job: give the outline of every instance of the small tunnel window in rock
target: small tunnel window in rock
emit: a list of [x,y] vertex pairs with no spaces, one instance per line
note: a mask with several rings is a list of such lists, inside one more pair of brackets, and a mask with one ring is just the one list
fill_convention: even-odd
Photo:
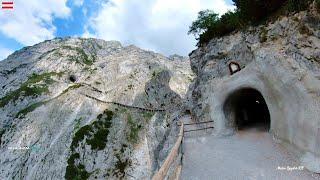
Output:
[[270,127],[270,116],[268,108],[266,103],[261,93],[254,89],[248,88],[240,89],[233,93],[227,98],[223,107],[225,116],[229,123],[234,124],[235,128],[241,130],[249,128],[256,128],[264,131],[268,131]]
[[237,62],[231,61],[229,64],[229,70],[231,75],[232,75],[237,72],[241,70],[241,68],[239,64]]
[[77,80],[76,76],[72,75],[71,76],[70,74],[69,79],[71,82],[76,82]]

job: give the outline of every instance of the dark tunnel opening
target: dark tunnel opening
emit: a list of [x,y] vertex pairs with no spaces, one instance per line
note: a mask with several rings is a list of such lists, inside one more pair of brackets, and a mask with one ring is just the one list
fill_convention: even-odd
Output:
[[235,92],[228,97],[224,105],[224,112],[227,119],[230,122],[239,130],[243,130],[253,128],[263,131],[269,131],[270,127],[270,117],[269,110],[265,101],[261,93],[255,89],[249,88],[244,88],[246,89],[241,89]]
[[78,81],[77,80],[76,76],[72,75],[70,75],[69,78],[70,81],[74,83],[74,82]]

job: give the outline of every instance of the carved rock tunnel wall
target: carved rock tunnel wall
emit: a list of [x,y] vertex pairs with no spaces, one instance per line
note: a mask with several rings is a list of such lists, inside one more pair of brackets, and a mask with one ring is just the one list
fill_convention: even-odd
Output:
[[225,102],[223,106],[223,110],[225,115],[228,120],[233,122],[236,129],[240,130],[254,127],[260,130],[264,131],[268,131],[270,127],[270,115],[268,107],[263,97],[260,92],[254,89],[250,88],[244,88],[235,92],[228,97]]
[[[277,139],[295,153],[300,159],[302,164],[308,169],[320,173],[320,99],[313,94],[316,90],[320,90],[319,86],[314,86],[320,81],[306,72],[299,74],[295,74],[287,70],[281,66],[276,66],[261,62],[258,66],[256,61],[247,65],[247,67],[234,75],[216,80],[212,83],[208,97],[209,111],[209,118],[214,121],[215,128],[214,133],[218,135],[231,135],[245,124],[250,124],[258,115],[263,120],[259,122],[265,124],[265,128]],[[257,107],[253,106],[256,100],[263,106]],[[261,111],[257,113],[249,112],[252,111]]]

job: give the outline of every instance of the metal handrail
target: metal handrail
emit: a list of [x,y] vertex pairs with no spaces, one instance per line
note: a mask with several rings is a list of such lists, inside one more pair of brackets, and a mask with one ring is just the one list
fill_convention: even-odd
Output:
[[[204,121],[206,122],[202,122],[190,123],[184,123],[184,126],[191,125],[199,124],[203,124],[213,122],[215,121]],[[181,126],[181,124],[178,124],[178,126]]]
[[208,127],[206,128],[202,128],[198,129],[188,130],[184,131],[184,133],[189,132],[197,131],[209,129],[213,129],[215,127]]

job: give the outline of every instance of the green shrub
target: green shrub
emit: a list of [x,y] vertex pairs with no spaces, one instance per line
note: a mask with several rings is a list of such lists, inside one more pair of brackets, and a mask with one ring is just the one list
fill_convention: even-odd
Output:
[[[105,148],[107,140],[108,133],[112,123],[111,122],[113,116],[113,112],[106,109],[103,113],[98,115],[96,120],[92,124],[86,125],[80,128],[73,136],[70,148],[72,153],[68,160],[67,159],[68,164],[66,169],[65,178],[68,180],[80,179],[78,180],[87,179],[92,174],[85,171],[85,166],[82,164],[75,164],[75,160],[80,158],[80,154],[75,152],[77,146],[78,148],[80,142],[87,136],[86,143],[92,146],[90,148],[97,150],[101,150]],[[77,130],[80,123],[81,118],[76,120],[76,127],[73,129]]]
[[262,29],[261,27],[260,40],[261,44],[262,43],[267,41],[267,36],[268,32],[266,28],[264,26]]
[[70,180],[83,180],[88,179],[91,173],[89,173],[85,170],[85,166],[82,164],[75,165],[75,160],[80,158],[80,154],[79,153],[75,153],[71,155],[67,161],[68,164],[66,168],[65,179]]
[[255,24],[258,23],[267,16],[274,12],[276,10],[280,8],[287,0],[238,0],[233,0],[239,12],[242,19],[247,22]]
[[71,150],[74,151],[77,146],[78,146],[80,141],[82,141],[85,137],[86,136],[87,137],[86,142],[87,144],[91,145],[91,148],[97,150],[101,150],[105,148],[107,141],[107,137],[109,133],[109,128],[111,127],[112,123],[111,121],[113,116],[113,112],[106,109],[103,113],[98,115],[97,118],[92,124],[86,125],[79,129],[75,134],[72,141],[71,146]]
[[[85,169],[84,165],[79,163],[77,164],[75,160],[80,158],[80,154],[75,152],[76,148],[80,145],[78,144],[87,137],[86,142],[87,144],[91,145],[91,149],[96,150],[101,150],[105,148],[107,141],[109,130],[112,124],[113,112],[106,109],[103,113],[98,115],[96,120],[92,124],[86,125],[80,128],[73,136],[70,148],[72,153],[68,160],[67,159],[68,164],[66,170],[65,179],[70,180],[78,179],[80,180],[84,179],[88,179],[92,173],[88,173]],[[81,118],[76,120],[76,126],[74,129],[76,130],[80,123]]]
[[192,24],[189,28],[189,30],[188,34],[192,34],[197,35],[209,30],[210,28],[210,27],[214,26],[219,19],[219,15],[210,10],[203,10],[205,11],[201,11],[198,13],[198,17],[196,21],[192,22]]
[[309,7],[310,3],[314,1],[312,0],[288,0],[287,3],[287,5],[286,5],[289,12],[297,12],[305,10]]
[[[307,9],[310,4],[313,0],[251,0],[233,0],[236,7],[235,12],[228,12],[223,15],[219,18],[217,14],[212,11],[208,10],[202,11],[199,12],[197,20],[195,20],[189,28],[188,34],[194,34],[198,40],[197,47],[202,46],[208,43],[212,38],[219,37],[226,35],[236,30],[240,30],[249,25],[256,25],[260,24],[264,22],[269,18],[275,15],[278,16],[284,13],[298,12]],[[263,35],[261,41],[267,40]],[[320,8],[320,0],[315,0],[319,5]]]
[[82,48],[69,46],[63,46],[64,49],[69,49],[67,50],[75,51],[77,52],[77,56],[72,56],[71,55],[70,60],[75,61],[78,63],[83,63],[87,65],[92,65],[94,61],[95,63],[96,57],[96,55],[94,55],[88,56]]
[[90,125],[86,125],[82,127],[75,133],[75,134],[72,141],[71,146],[71,150],[74,151],[74,149],[78,146],[79,142],[83,140],[85,136],[89,136],[92,131],[92,127]]
[[320,0],[315,0],[316,4],[316,6],[319,13],[320,11]]
[[200,46],[206,43],[212,39],[212,37],[218,37],[223,36],[237,29],[238,29],[244,25],[244,22],[240,19],[239,12],[230,12],[230,11],[225,14],[220,17],[222,18],[217,19],[204,33],[201,34],[200,33],[198,46]]
[[117,160],[113,169],[110,169],[108,170],[112,175],[118,179],[123,179],[125,177],[126,173],[126,171],[125,170],[132,165],[132,162],[130,158],[126,158],[124,159],[120,158],[123,157],[123,154],[127,148],[127,146],[126,144],[122,144],[120,151],[117,151],[115,154],[115,156]]
[[153,117],[154,113],[152,112],[145,112],[144,111],[143,116],[147,121],[152,118],[150,117]]
[[139,131],[142,129],[142,125],[141,125],[137,122],[133,120],[132,116],[129,112],[127,115],[127,123],[129,128],[127,132],[127,137],[128,141],[132,143],[136,143],[138,141],[139,137]]

